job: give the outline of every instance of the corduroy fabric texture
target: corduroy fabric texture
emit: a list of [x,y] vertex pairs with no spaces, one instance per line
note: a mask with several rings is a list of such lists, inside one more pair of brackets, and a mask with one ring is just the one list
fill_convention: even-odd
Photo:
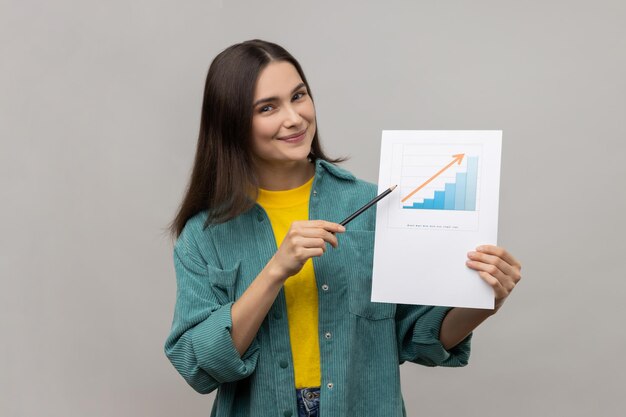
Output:
[[[165,353],[177,370],[197,392],[206,393],[218,389],[211,417],[297,416],[294,377],[284,291],[279,294],[249,349],[240,358],[230,336],[232,303],[238,299],[274,254],[277,248],[271,225],[264,210],[259,205],[226,223],[203,228],[207,213],[200,213],[188,221],[174,248],[174,260],[177,282],[177,296],[171,332],[165,343]],[[322,380],[319,414],[325,417],[361,416],[392,417],[405,415],[400,385],[399,363],[409,361],[428,366],[464,366],[469,359],[471,335],[450,351],[445,350],[438,339],[441,323],[449,308],[400,305],[370,302],[374,238],[375,208],[371,208],[349,224],[345,233],[338,235],[339,246],[313,261],[318,286],[320,363]],[[373,198],[377,190],[375,185],[358,180],[348,172],[318,159],[309,205],[309,218],[338,222]]]

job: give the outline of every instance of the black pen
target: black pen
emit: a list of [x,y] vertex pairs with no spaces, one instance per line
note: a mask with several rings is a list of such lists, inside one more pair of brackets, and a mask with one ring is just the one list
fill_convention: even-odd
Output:
[[366,210],[375,204],[383,198],[392,192],[398,185],[394,185],[388,189],[377,196],[372,200],[359,209],[340,223],[343,227]]

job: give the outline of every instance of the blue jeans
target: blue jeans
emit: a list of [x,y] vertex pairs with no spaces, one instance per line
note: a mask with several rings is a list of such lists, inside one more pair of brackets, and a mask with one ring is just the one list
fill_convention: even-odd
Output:
[[319,417],[320,388],[304,388],[296,390],[297,400],[298,413],[298,417]]

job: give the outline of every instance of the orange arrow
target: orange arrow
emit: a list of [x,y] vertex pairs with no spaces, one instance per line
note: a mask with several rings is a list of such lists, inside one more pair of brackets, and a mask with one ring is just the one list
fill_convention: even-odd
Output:
[[423,188],[441,174],[446,170],[456,163],[460,165],[463,159],[464,154],[457,154],[452,156],[455,158],[451,162],[434,175],[429,179],[401,200],[401,202],[404,202],[412,196]]

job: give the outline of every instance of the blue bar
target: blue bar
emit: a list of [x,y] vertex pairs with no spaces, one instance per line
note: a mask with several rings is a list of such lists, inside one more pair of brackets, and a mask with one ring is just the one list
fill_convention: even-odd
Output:
[[465,206],[466,177],[466,173],[456,173],[456,180],[455,201],[454,210],[464,210]]
[[434,199],[424,199],[423,206],[422,208],[425,209],[433,209],[434,207]]
[[452,183],[446,183],[445,186],[445,196],[444,209],[447,210],[454,210],[455,198],[455,192],[456,184]]
[[421,203],[415,203],[415,202],[410,206],[403,206],[404,209],[421,209],[423,208],[423,204]]
[[467,157],[467,176],[465,198],[465,210],[470,211],[474,211],[476,207],[477,182],[478,166],[478,156]]
[[444,191],[435,191],[434,200],[434,204],[433,208],[436,209],[444,209],[445,193]]

